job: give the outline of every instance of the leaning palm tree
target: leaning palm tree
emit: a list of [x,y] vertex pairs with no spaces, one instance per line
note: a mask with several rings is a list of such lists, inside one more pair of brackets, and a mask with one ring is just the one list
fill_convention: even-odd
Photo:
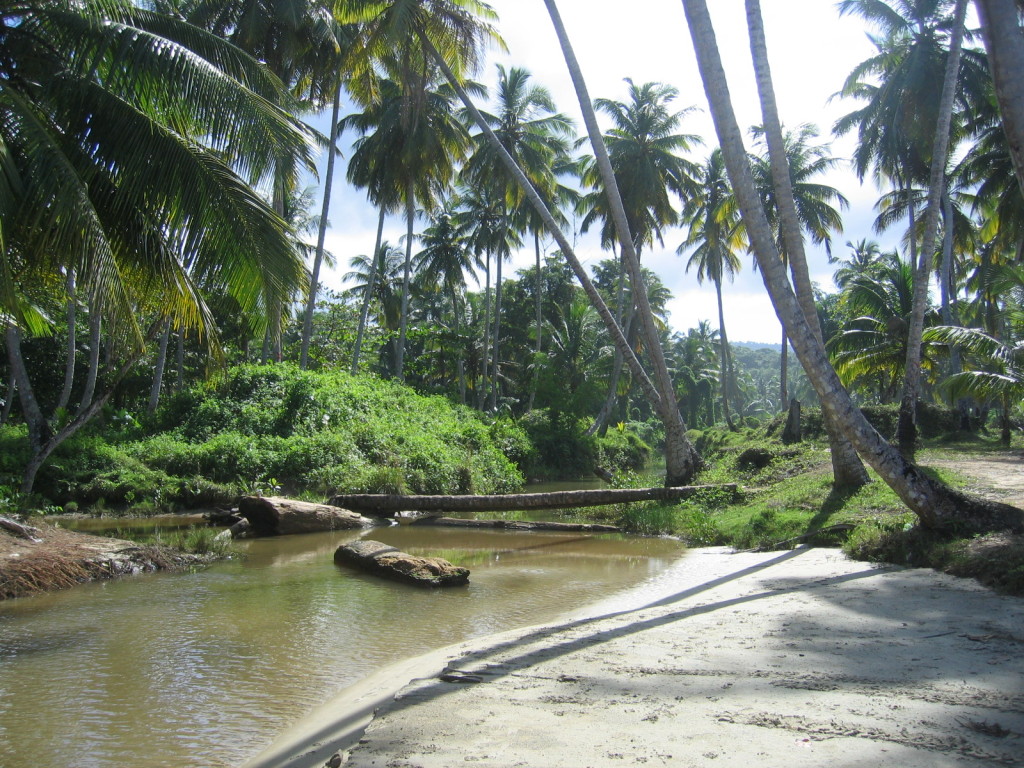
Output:
[[[842,219],[839,209],[848,206],[846,198],[832,186],[817,182],[815,178],[837,166],[840,161],[830,154],[828,145],[813,143],[818,134],[814,126],[804,123],[795,131],[782,131],[779,154],[784,156],[788,176],[793,222],[801,231],[799,240],[792,242],[786,240],[783,217],[787,210],[774,180],[776,172],[770,147],[765,146],[763,152],[752,158],[754,179],[784,264],[796,275],[803,276],[807,267],[793,269],[793,253],[803,260],[803,233],[807,234],[815,244],[824,245],[827,253],[831,254],[831,235],[842,230]],[[783,408],[788,404],[787,380],[788,340],[787,329],[783,323],[780,368],[780,403]],[[765,127],[757,126],[752,130],[756,140],[767,145],[768,138]],[[804,306],[807,301],[800,301],[806,315],[812,309],[813,295],[809,283],[799,294],[802,300],[805,294],[811,296],[811,306]]]
[[[637,292],[639,309],[645,334],[652,344],[651,355],[657,386],[649,377],[628,343],[620,327],[576,255],[573,247],[545,202],[532,187],[525,174],[515,161],[502,149],[499,153],[507,169],[511,173],[533,207],[555,239],[562,253],[611,334],[615,345],[621,351],[644,392],[656,409],[666,427],[666,483],[671,484],[686,483],[697,470],[698,457],[686,437],[686,426],[675,403],[675,393],[665,360],[658,329],[654,322],[639,274],[640,267],[634,249],[629,245],[628,263]],[[602,174],[610,190],[614,188],[614,177],[585,85],[553,1],[545,0],[567,59],[587,124],[588,130],[604,170]],[[500,147],[500,141],[479,112],[468,93],[462,88],[460,75],[448,59],[453,58],[431,40],[428,30],[421,26],[414,31],[422,46],[444,73],[450,84],[455,88],[474,121],[487,135],[493,146]],[[616,229],[624,234],[628,232],[620,202],[615,219],[623,223]],[[489,10],[485,3],[474,3]]]
[[725,276],[732,277],[742,266],[736,252],[746,245],[742,225],[726,175],[721,152],[717,147],[709,156],[696,179],[704,194],[689,199],[683,211],[683,217],[689,229],[687,237],[676,251],[681,254],[692,249],[685,271],[696,268],[698,283],[710,278],[715,287],[719,318],[720,364],[720,379],[723,415],[730,430],[736,430],[730,415],[728,394],[731,375],[730,355],[724,317],[722,283]]
[[[678,90],[666,84],[650,82],[638,85],[627,77],[628,98],[625,102],[602,98],[595,100],[595,107],[612,118],[612,128],[603,136],[631,237],[638,259],[644,248],[662,240],[663,229],[678,223],[679,215],[673,203],[696,196],[696,165],[681,155],[702,142],[699,137],[679,132],[682,121],[694,109],[673,110],[673,103],[678,95]],[[585,232],[598,221],[602,224],[601,243],[613,247],[617,238],[609,197],[595,156],[584,160],[581,175],[583,184],[593,190],[581,198],[577,209],[582,213],[581,230]],[[618,398],[623,359],[618,351],[611,372],[605,404],[590,429],[591,434],[604,429]],[[624,304],[626,271],[622,269],[617,294],[617,318],[631,341],[635,340],[636,330],[633,326],[633,304]],[[626,257],[623,251],[620,255],[624,265]]]
[[706,0],[682,0],[700,71],[730,178],[767,288],[777,313],[789,329],[794,348],[825,409],[861,455],[917,516],[923,526],[938,530],[963,530],[1024,529],[1024,513],[1015,508],[967,496],[931,479],[878,434],[855,405],[828,362],[821,344],[812,331],[786,276],[765,212],[758,197],[740,129],[728,97],[728,86]]
[[[278,156],[309,163],[309,133],[272,103],[288,100],[281,83],[234,47],[176,18],[121,3],[26,2],[5,12],[5,51],[0,67],[0,96],[5,116],[0,126],[4,171],[0,185],[0,318],[5,326],[10,366],[15,373],[32,454],[21,487],[31,491],[37,470],[56,447],[99,412],[168,317],[174,327],[196,329],[216,353],[216,328],[199,287],[228,291],[257,328],[262,328],[268,307],[303,284],[302,264],[287,226],[244,181],[268,179]],[[100,306],[112,338],[127,350],[107,389],[84,401],[67,422],[55,426],[42,413],[20,354],[22,334],[46,332],[45,320],[34,303],[36,295],[53,293],[73,268],[80,290]],[[140,315],[157,318],[149,327],[139,324]]]

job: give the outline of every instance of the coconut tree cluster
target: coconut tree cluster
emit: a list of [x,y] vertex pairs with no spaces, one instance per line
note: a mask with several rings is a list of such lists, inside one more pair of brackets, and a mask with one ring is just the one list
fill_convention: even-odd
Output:
[[[746,0],[746,23],[762,118],[754,127],[736,124],[705,2],[682,2],[718,135],[701,138],[686,129],[695,107],[668,83],[624,79],[620,93],[591,96],[555,0],[545,0],[546,18],[558,37],[584,120],[576,125],[534,72],[519,66],[484,67],[485,47],[502,44],[495,11],[480,0],[191,0],[147,3],[49,0],[12,6],[3,13],[0,310],[5,328],[5,419],[25,424],[30,456],[22,489],[56,446],[107,407],[156,409],[164,392],[214,372],[224,361],[262,359],[390,377],[489,413],[515,419],[534,412],[569,418],[591,432],[649,421],[663,438],[668,484],[689,483],[701,465],[686,430],[722,421],[729,428],[785,409],[793,396],[821,402],[838,486],[857,486],[872,466],[930,526],[1017,519],[1013,513],[960,503],[912,465],[917,403],[934,398],[959,411],[966,426],[996,409],[1006,430],[1020,404],[1018,370],[1022,179],[1014,59],[1022,47],[1015,4],[978,0],[981,31],[966,29],[967,0],[842,0],[836,11],[867,24],[876,52],[836,85],[836,97],[851,110],[829,130],[856,136],[855,171],[880,186],[875,233],[896,236],[897,248],[883,252],[865,232],[844,257],[834,245],[848,201],[823,179],[840,164],[820,126],[786,124],[777,107],[759,2]],[[730,344],[725,319],[731,277],[744,268],[760,272],[783,325],[781,354],[769,359]],[[679,332],[666,325],[667,289],[643,262],[653,249],[677,248],[683,268],[716,294],[717,321]],[[326,248],[332,190],[344,182],[361,191],[378,213],[377,237],[356,252],[331,254]],[[857,406],[873,402],[901,403],[897,448],[866,424]],[[823,247],[836,265],[834,293],[811,283],[806,250]],[[321,199],[303,192],[318,152],[326,153]],[[576,248],[587,231],[607,253],[586,267]],[[323,289],[324,268],[350,268],[341,292]],[[528,250],[533,264],[508,275],[509,260]],[[384,239],[388,217],[401,218],[403,235]],[[307,124],[320,114],[330,115],[322,135]],[[803,371],[788,365],[791,344]]]

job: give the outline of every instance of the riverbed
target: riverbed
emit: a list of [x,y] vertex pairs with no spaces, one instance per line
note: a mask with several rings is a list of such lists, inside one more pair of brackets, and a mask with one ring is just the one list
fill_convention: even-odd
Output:
[[[71,765],[83,768],[238,765],[267,745],[278,732],[346,686],[386,664],[456,642],[549,620],[652,579],[683,555],[683,548],[673,540],[622,536],[405,527],[397,526],[368,532],[336,532],[238,542],[240,557],[187,575],[156,574],[86,585],[69,591],[0,603],[0,766]],[[471,584],[465,588],[431,592],[339,569],[331,558],[338,545],[364,534],[415,554],[437,554],[471,568]]]

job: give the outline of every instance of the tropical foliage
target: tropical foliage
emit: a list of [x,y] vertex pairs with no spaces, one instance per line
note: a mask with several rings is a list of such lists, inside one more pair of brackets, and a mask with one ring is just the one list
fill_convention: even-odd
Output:
[[[948,157],[932,163],[940,88],[957,36],[953,1],[843,0],[837,10],[870,26],[875,53],[836,87],[851,110],[832,130],[856,136],[855,171],[880,185],[876,233],[848,232],[850,253],[834,254],[848,200],[825,176],[842,162],[813,125],[782,130],[762,91],[763,125],[736,129],[754,138],[752,154],[735,152],[725,135],[698,160],[701,138],[683,131],[692,110],[669,83],[625,80],[624,94],[599,95],[591,104],[606,126],[588,119],[589,147],[541,81],[522,66],[496,67],[492,95],[479,83],[484,42],[497,39],[493,9],[478,0],[232,2],[132,3],[120,0],[32,0],[5,10],[0,85],[0,313],[6,330],[2,420],[25,432],[25,491],[58,444],[97,415],[161,413],[161,399],[180,398],[228,363],[294,359],[316,371],[393,379],[479,412],[485,420],[530,422],[531,437],[633,434],[652,444],[686,445],[685,428],[725,423],[732,428],[768,418],[794,397],[813,402],[828,365],[809,376],[787,368],[790,335],[801,357],[822,341],[852,402],[863,405],[896,401],[908,369],[923,374],[921,398],[958,408],[967,423],[998,413],[1004,429],[1019,415],[1022,393],[1014,387],[1022,294],[1013,276],[1022,251],[1024,206],[985,49],[966,34],[951,104]],[[730,343],[725,321],[730,281],[751,252],[782,305],[803,271],[793,243],[821,245],[835,261],[834,291],[817,294],[823,341],[786,324],[782,346],[767,350]],[[333,105],[330,136],[349,134],[346,177],[380,213],[376,241],[333,256],[349,269],[341,291],[312,290],[304,261],[319,275],[326,221],[301,189],[324,138],[301,121]],[[696,284],[713,285],[719,318],[686,330],[670,327],[671,293],[646,266],[666,242],[678,245]],[[575,255],[575,237],[587,233],[606,251],[584,268]],[[943,211],[930,235],[924,213],[937,194]],[[386,218],[401,214],[404,235],[384,238]],[[699,28],[700,0],[686,0],[688,18]],[[881,249],[870,237],[895,234],[896,248]],[[787,322],[806,326],[811,310],[803,305]],[[924,312],[925,340],[914,337],[915,311]],[[935,280],[935,305],[914,302]],[[750,189],[736,184],[739,163],[750,171]],[[304,243],[319,226],[319,248]],[[320,486],[293,466],[305,487]],[[799,233],[785,218],[791,204]]]

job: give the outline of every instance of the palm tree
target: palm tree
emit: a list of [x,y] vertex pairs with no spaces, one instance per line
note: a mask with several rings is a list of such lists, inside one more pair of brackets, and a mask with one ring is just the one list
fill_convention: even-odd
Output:
[[[375,259],[365,255],[354,256],[348,261],[352,270],[344,275],[344,280],[353,282],[350,292],[361,300],[361,313],[356,345],[362,342],[371,307],[376,304],[378,325],[391,334],[397,334],[400,325],[401,303],[401,292],[395,288],[400,284],[404,260],[404,250],[383,240],[377,249]],[[358,362],[358,357],[354,356],[354,362]],[[354,368],[353,375],[360,369]]]
[[[673,112],[672,103],[679,93],[673,86],[650,82],[639,86],[627,77],[628,98],[626,102],[600,98],[595,101],[595,108],[611,116],[613,127],[603,136],[638,258],[643,248],[662,238],[663,229],[678,222],[678,214],[671,198],[688,199],[694,196],[696,165],[678,155],[702,141],[697,136],[678,133],[680,124],[693,108]],[[580,228],[584,233],[597,221],[602,221],[602,243],[613,246],[617,237],[608,203],[609,199],[595,158],[589,158],[582,163],[581,181],[593,190],[579,201],[578,209],[584,214]],[[618,352],[613,366],[605,404],[589,431],[594,432],[604,429],[618,396],[623,357]],[[626,270],[622,270],[617,305],[617,317],[631,342],[635,336],[632,307],[623,303]]]
[[764,210],[758,197],[740,129],[728,97],[728,87],[712,24],[705,0],[684,0],[684,9],[702,77],[730,178],[757,260],[776,311],[789,330],[794,347],[822,405],[862,456],[918,517],[923,526],[940,530],[972,528],[979,530],[1003,528],[1024,529],[1024,518],[1020,510],[968,497],[926,476],[877,433],[855,405],[828,362],[821,344],[814,335],[790,286]]
[[[848,203],[845,197],[833,187],[813,181],[815,177],[835,167],[840,161],[830,154],[828,144],[812,144],[818,133],[814,126],[805,123],[794,132],[782,132],[781,149],[788,172],[789,187],[793,208],[793,218],[799,228],[811,237],[812,243],[825,245],[827,253],[831,253],[831,233],[842,231],[842,219],[838,208],[846,208]],[[766,152],[753,158],[752,167],[755,182],[776,241],[776,245],[785,265],[789,266],[794,274],[806,275],[806,262],[803,258],[804,269],[793,269],[793,253],[803,254],[802,235],[795,241],[786,240],[783,222],[784,205],[774,182],[775,174],[770,146]],[[784,409],[789,400],[787,389],[787,364],[789,344],[787,330],[783,323],[780,370],[780,404]],[[815,314],[807,314],[813,306],[813,293],[810,289],[808,277],[806,289],[799,291],[798,298],[809,294],[811,307],[801,305],[807,318],[816,318]],[[757,127],[752,131],[757,141],[768,142],[764,127]]]
[[568,304],[558,306],[546,329],[549,344],[544,363],[544,377],[553,407],[563,412],[568,411],[577,417],[589,413],[600,396],[599,379],[611,354],[599,315],[582,292],[577,290]]
[[[309,163],[309,134],[275,105],[288,99],[280,84],[257,63],[231,46],[181,20],[126,4],[28,3],[6,12],[1,99],[6,113],[0,132],[5,151],[0,210],[2,233],[0,260],[0,315],[6,329],[10,364],[15,373],[32,454],[21,487],[31,490],[37,470],[53,450],[98,412],[169,317],[174,327],[196,329],[216,353],[216,330],[199,286],[218,287],[235,296],[243,312],[258,326],[268,306],[302,285],[303,267],[286,225],[243,180],[266,178],[276,157],[289,156],[292,162]],[[94,310],[102,299],[104,318],[130,348],[103,394],[84,399],[77,412],[58,429],[42,414],[21,358],[21,335],[46,331],[33,295],[59,293],[71,268]],[[148,330],[138,319],[158,315]]]
[[[555,239],[561,251],[610,333],[617,348],[621,350],[634,375],[638,379],[645,394],[658,411],[666,427],[666,483],[686,483],[696,470],[697,456],[686,436],[686,427],[674,403],[675,397],[657,330],[638,274],[639,264],[631,248],[629,263],[635,285],[639,291],[638,298],[640,314],[644,321],[645,332],[657,347],[652,353],[657,387],[651,380],[629,345],[621,329],[575,253],[571,244],[545,202],[538,194],[514,159],[501,149],[499,153],[507,169],[511,173],[533,207]],[[568,63],[593,143],[598,146],[609,187],[614,187],[614,180],[586,88],[554,3],[545,0]],[[493,146],[500,147],[500,142],[460,83],[459,76],[423,30],[417,32],[421,44],[442,70],[449,82],[455,88],[474,121],[484,132]],[[624,223],[618,231],[627,232],[620,203],[616,218]]]
[[[457,230],[484,269],[485,275],[485,297],[481,386],[477,389],[478,407],[482,409],[490,398],[490,407],[494,407],[497,401],[499,366],[498,360],[497,337],[499,326],[496,316],[492,327],[490,280],[492,257],[496,263],[496,306],[501,281],[501,266],[522,243],[519,232],[510,224],[508,208],[503,194],[492,186],[482,186],[471,190],[464,188],[457,200],[458,210],[454,217]],[[490,361],[491,373],[487,374]],[[497,305],[494,315],[498,314]]]
[[[811,331],[819,342],[824,341],[801,235],[801,221],[811,217],[804,211],[806,194],[797,195],[790,155],[775,97],[759,0],[746,0],[747,25],[763,121],[762,126],[767,149],[780,225],[783,258],[788,261],[797,299]],[[826,413],[823,421],[829,438],[833,470],[833,483],[840,487],[857,487],[869,482],[867,472],[852,445],[832,418]],[[788,352],[785,325],[781,323],[783,327],[782,364],[780,371],[780,383],[785,404],[786,372],[785,363]],[[829,242],[826,238],[826,250],[830,253]]]
[[[569,139],[573,132],[572,120],[557,111],[549,92],[544,87],[530,83],[531,75],[527,70],[515,67],[509,70],[498,64],[497,108],[495,113],[480,111],[482,116],[497,137],[502,149],[522,168],[535,190],[546,200],[556,201],[561,193],[557,173],[569,152]],[[493,189],[495,199],[504,201],[506,226],[524,229],[536,223],[531,217],[520,215],[523,211],[524,193],[510,176],[504,166],[496,148],[489,143],[485,134],[479,133],[475,138],[475,148],[463,171],[465,183],[472,186],[488,186]],[[501,303],[502,280],[501,276],[502,258],[496,264],[494,330],[494,370],[491,381],[499,382]],[[492,391],[492,408],[497,394],[496,386]],[[538,239],[536,246],[538,265],[540,256]],[[541,330],[539,324],[536,335],[539,341]]]
[[[559,202],[571,198],[573,191],[559,183],[559,177],[573,168],[569,158],[571,149],[570,140],[574,133],[572,120],[559,113],[547,89],[531,82],[531,74],[525,69],[517,67],[508,70],[498,64],[497,113],[480,112],[496,136],[505,152],[521,167],[536,191],[557,212]],[[537,275],[540,280],[540,233],[544,225],[523,205],[525,195],[505,168],[495,148],[488,141],[485,133],[475,135],[475,148],[462,173],[467,185],[489,185],[496,188],[499,197],[503,197],[515,226],[534,232]],[[541,293],[538,288],[535,299],[535,354],[539,354],[542,334]],[[500,328],[501,281],[499,260],[496,287],[495,329]],[[495,332],[495,366],[498,361],[499,338]]]
[[842,291],[852,280],[861,275],[869,273],[876,268],[882,258],[882,254],[879,244],[872,240],[862,239],[858,241],[847,241],[846,245],[850,250],[850,255],[844,259],[833,259],[831,263],[840,265],[836,270],[833,276],[834,283]]
[[964,350],[975,359],[974,368],[951,375],[939,385],[952,398],[972,398],[981,403],[998,402],[1001,413],[1000,422],[1001,440],[1004,445],[1010,445],[1011,430],[1010,415],[1012,408],[1024,399],[1024,343],[1016,340],[1004,341],[991,336],[980,329],[951,326],[937,326],[924,331],[926,341]]
[[698,283],[710,278],[715,287],[719,318],[720,364],[720,379],[724,418],[730,430],[736,430],[730,415],[728,393],[731,376],[728,340],[724,319],[722,292],[723,278],[727,275],[731,278],[741,267],[736,251],[745,246],[741,223],[729,185],[720,148],[716,148],[708,157],[697,178],[697,182],[703,193],[688,200],[683,212],[683,219],[689,227],[688,235],[676,252],[681,254],[689,250],[693,251],[687,263],[686,272],[696,266]]
[[[432,223],[421,235],[422,249],[416,257],[416,271],[418,279],[424,283],[437,286],[448,296],[451,306],[455,337],[461,336],[460,319],[463,313],[459,303],[466,286],[466,273],[473,274],[474,262],[469,249],[460,236],[450,208],[446,208],[434,217]],[[466,385],[464,361],[460,355],[456,361],[460,400],[464,404],[466,399]]]
[[[663,228],[678,223],[678,213],[673,205],[673,197],[686,201],[699,193],[695,177],[699,171],[695,164],[679,155],[703,142],[697,135],[678,133],[680,124],[695,108],[673,111],[671,107],[679,92],[672,85],[650,82],[639,86],[627,77],[628,101],[624,102],[602,98],[595,99],[595,108],[611,117],[613,127],[603,135],[635,247],[639,251],[657,240],[661,243]],[[580,225],[583,232],[598,218],[604,222],[603,241],[612,243],[616,237],[600,174],[594,159],[590,158],[583,171],[583,183],[596,191],[582,201],[586,213]]]
[[[351,29],[340,28],[334,17],[334,1],[326,0],[182,0],[174,6],[174,11],[190,22],[222,37],[265,64],[292,93],[296,110],[318,109],[340,93],[337,84],[343,56],[350,47]],[[290,219],[289,202],[299,181],[299,168],[286,156],[276,157],[271,193],[274,209],[285,221]],[[263,359],[282,360],[282,326],[285,301],[271,308],[270,324],[264,343]],[[319,278],[319,264],[313,266]],[[315,296],[316,284],[309,286]]]
[[432,84],[428,75],[415,102],[411,103],[407,88],[395,79],[383,79],[378,86],[377,100],[367,104],[363,112],[348,116],[341,122],[344,128],[352,127],[364,135],[354,148],[349,168],[349,179],[366,187],[371,198],[384,211],[402,201],[406,213],[406,263],[403,280],[403,307],[394,367],[396,378],[402,378],[412,266],[416,204],[432,209],[453,178],[455,163],[463,158],[468,146],[468,132],[456,116],[450,86]]
[[[911,265],[894,252],[883,255],[871,270],[852,278],[846,285],[840,297],[840,305],[844,314],[851,318],[840,332],[831,338],[827,346],[837,371],[848,388],[870,382],[880,403],[891,403],[897,398],[906,363],[910,321],[913,305],[913,275]],[[935,325],[937,317],[933,311],[929,316],[930,324]],[[923,361],[929,371],[933,369],[932,359]]]
[[1024,192],[1024,92],[1019,73],[1024,70],[1024,43],[1020,38],[1019,5],[1013,0],[976,0],[975,4],[982,22],[982,32],[1004,126],[1019,187]]

